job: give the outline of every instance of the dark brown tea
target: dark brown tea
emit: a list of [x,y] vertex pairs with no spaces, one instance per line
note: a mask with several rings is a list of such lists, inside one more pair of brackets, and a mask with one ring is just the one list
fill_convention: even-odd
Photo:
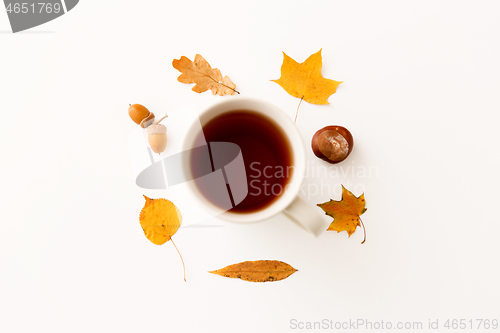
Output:
[[[247,110],[235,110],[215,117],[203,126],[203,134],[197,138],[197,142],[203,141],[203,136],[206,142],[227,142],[237,144],[241,150],[247,181],[248,193],[241,202],[235,205],[231,198],[233,208],[229,211],[237,213],[245,213],[254,212],[266,208],[276,200],[285,191],[285,187],[292,176],[293,170],[293,155],[288,138],[273,120],[260,114]],[[213,204],[220,207],[217,195],[210,186],[205,185],[199,178],[194,180],[201,193]],[[201,159],[207,157],[201,156],[200,150],[193,149],[191,155],[191,169],[194,174],[206,174],[201,168]],[[231,196],[229,184],[227,188]]]

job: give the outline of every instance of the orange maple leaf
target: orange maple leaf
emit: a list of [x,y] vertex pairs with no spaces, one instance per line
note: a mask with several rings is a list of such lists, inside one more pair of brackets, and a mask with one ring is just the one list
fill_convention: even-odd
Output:
[[281,77],[277,80],[270,80],[277,83],[291,95],[307,102],[314,104],[329,104],[328,97],[336,92],[337,87],[342,82],[324,78],[321,73],[322,65],[321,49],[316,53],[311,55],[302,63],[298,63],[283,52],[284,58],[281,68]]
[[[334,218],[333,222],[329,226],[327,230],[333,230],[338,232],[347,231],[349,237],[353,234],[358,226],[364,225],[360,217],[366,210],[365,205],[366,204],[363,193],[358,197],[354,196],[354,194],[348,190],[342,185],[342,197],[340,201],[335,201],[331,199],[330,201],[317,205],[325,211],[325,214]],[[366,231],[365,228],[364,239],[361,244],[365,243],[366,237]]]

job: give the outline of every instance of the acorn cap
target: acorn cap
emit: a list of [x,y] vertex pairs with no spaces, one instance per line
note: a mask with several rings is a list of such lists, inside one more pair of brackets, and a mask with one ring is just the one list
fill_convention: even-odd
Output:
[[155,117],[154,113],[150,112],[150,114],[140,122],[140,126],[143,128],[147,128],[149,126],[154,122],[155,118]]
[[167,129],[166,126],[165,126],[161,124],[155,124],[148,126],[146,129],[148,135],[155,134],[161,134],[166,133]]

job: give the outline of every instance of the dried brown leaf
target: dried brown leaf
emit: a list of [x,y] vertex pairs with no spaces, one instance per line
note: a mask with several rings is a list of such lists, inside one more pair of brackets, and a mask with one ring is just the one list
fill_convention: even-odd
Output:
[[298,270],[288,264],[280,261],[272,260],[259,260],[257,261],[247,261],[231,265],[221,269],[209,272],[211,273],[231,278],[237,278],[252,282],[262,282],[277,281],[285,279]]
[[173,67],[182,73],[178,78],[179,82],[188,84],[195,83],[195,86],[191,89],[198,93],[200,93],[210,89],[214,95],[233,95],[236,93],[240,94],[235,90],[236,86],[227,75],[222,77],[220,70],[216,68],[212,69],[209,64],[201,55],[197,54],[195,57],[194,61],[192,61],[183,55],[179,60],[174,59],[172,63]]

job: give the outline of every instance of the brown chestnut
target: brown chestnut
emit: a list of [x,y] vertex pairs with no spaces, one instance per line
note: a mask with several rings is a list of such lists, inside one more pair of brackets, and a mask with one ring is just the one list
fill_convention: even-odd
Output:
[[338,163],[346,159],[351,152],[353,147],[353,138],[351,133],[345,128],[341,126],[326,126],[315,133],[311,142],[311,146],[314,154],[321,159],[332,164]]

